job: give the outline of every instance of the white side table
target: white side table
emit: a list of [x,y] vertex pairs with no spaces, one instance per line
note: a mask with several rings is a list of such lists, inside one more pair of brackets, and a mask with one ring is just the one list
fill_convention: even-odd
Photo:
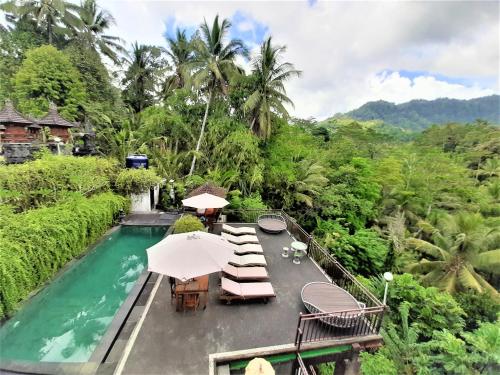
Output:
[[307,244],[304,243],[299,241],[295,241],[291,243],[291,248],[294,253],[293,263],[295,264],[299,264],[301,263],[300,258],[305,255],[305,253],[307,249]]

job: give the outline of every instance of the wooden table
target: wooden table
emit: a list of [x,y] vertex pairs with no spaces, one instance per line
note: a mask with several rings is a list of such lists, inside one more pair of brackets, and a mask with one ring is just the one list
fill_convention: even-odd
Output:
[[196,310],[200,307],[205,308],[207,303],[208,298],[209,276],[205,275],[193,279],[187,282],[181,282],[180,280],[176,280],[175,290],[176,306],[176,311],[184,311],[187,309],[192,309]]

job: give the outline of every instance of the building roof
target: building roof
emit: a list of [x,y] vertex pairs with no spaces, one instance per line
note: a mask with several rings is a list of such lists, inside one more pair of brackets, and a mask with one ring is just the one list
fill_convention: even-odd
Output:
[[43,118],[37,121],[38,125],[48,126],[75,127],[75,124],[66,120],[58,113],[56,105],[54,103],[50,103],[49,106],[49,111],[47,115]]
[[213,184],[208,182],[204,184],[193,190],[188,194],[187,193],[187,198],[188,198],[199,195],[205,193],[211,194],[219,197],[224,198],[226,197],[226,191],[224,188],[216,186]]
[[0,124],[5,123],[28,124],[33,124],[34,121],[30,120],[15,110],[14,106],[10,100],[6,100],[4,108],[0,112]]

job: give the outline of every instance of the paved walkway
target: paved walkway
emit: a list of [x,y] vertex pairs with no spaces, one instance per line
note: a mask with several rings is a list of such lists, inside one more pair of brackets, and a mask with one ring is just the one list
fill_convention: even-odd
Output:
[[153,212],[151,213],[136,213],[128,215],[122,222],[123,225],[152,226],[169,226],[173,224],[181,215],[176,213],[160,212]]

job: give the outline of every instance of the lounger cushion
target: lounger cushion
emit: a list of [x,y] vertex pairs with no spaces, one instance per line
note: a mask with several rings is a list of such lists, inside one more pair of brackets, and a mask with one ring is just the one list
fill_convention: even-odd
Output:
[[235,278],[240,279],[268,279],[268,275],[267,271],[265,267],[235,267],[231,265],[226,265],[223,270],[223,272]]
[[267,263],[263,255],[249,254],[246,255],[234,255],[230,260],[228,263],[238,266],[242,266],[259,265],[265,266],[268,264]]
[[238,254],[242,254],[255,253],[260,254],[264,252],[262,246],[259,244],[246,244],[238,245],[234,244],[235,248],[235,253]]
[[258,244],[259,242],[257,236],[253,235],[246,235],[236,236],[226,233],[222,232],[221,235],[224,238],[228,241],[236,244],[253,243]]
[[235,235],[242,235],[247,234],[254,235],[257,233],[256,232],[255,228],[249,227],[234,227],[223,223],[222,227],[222,231],[225,232]]
[[248,298],[271,297],[275,296],[275,294],[271,283],[267,282],[243,283],[238,283],[234,281],[230,280],[226,278],[222,278],[222,289],[227,292],[236,296],[240,296],[245,299]]

